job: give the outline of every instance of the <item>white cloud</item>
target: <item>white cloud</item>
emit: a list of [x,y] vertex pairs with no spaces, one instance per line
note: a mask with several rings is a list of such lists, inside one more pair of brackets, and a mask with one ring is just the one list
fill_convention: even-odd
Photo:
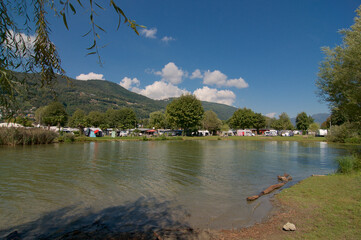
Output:
[[120,85],[126,89],[130,90],[133,86],[134,85],[138,87],[140,85],[140,81],[136,78],[130,79],[132,78],[125,77],[120,81],[119,85]]
[[203,75],[202,75],[200,70],[198,69],[196,69],[192,74],[190,77],[190,79],[201,78],[203,78]]
[[179,87],[172,85],[174,84],[163,82],[165,81],[157,81],[150,85],[146,86],[145,89],[133,88],[132,91],[143,95],[156,100],[165,99],[172,97],[178,97],[182,95],[183,94],[185,94],[190,93],[187,90],[178,88]]
[[93,72],[91,72],[87,74],[81,74],[75,78],[78,80],[105,80],[103,74],[97,74]]
[[266,116],[270,118],[274,118],[275,117],[277,113],[275,112],[270,112],[272,113],[268,113],[264,116]]
[[249,86],[247,82],[242,78],[238,78],[240,79],[231,79],[226,81],[226,86],[240,88],[247,88]]
[[147,38],[151,38],[155,39],[156,38],[157,28],[152,28],[150,29],[142,29],[141,28],[140,33]]
[[196,89],[193,93],[197,98],[203,101],[213,102],[220,103],[228,105],[232,105],[234,103],[236,96],[232,91],[228,90],[219,90],[210,88],[206,86],[204,86],[204,87],[200,89]]
[[174,84],[178,84],[182,82],[182,77],[187,75],[187,73],[178,68],[173,62],[168,62],[170,63],[166,64],[162,70],[163,71],[158,71],[154,73],[157,75],[158,75],[162,76],[162,80]]
[[234,79],[227,79],[227,76],[218,70],[216,70],[212,72],[209,70],[207,70],[204,74],[203,83],[207,85],[211,85],[224,86],[240,88],[246,88],[249,86],[247,82],[242,78]]
[[174,41],[175,39],[176,38],[165,36],[160,40],[167,43],[170,41]]
[[208,69],[204,74],[203,83],[209,85],[216,85],[221,86],[225,85],[227,78],[227,76],[219,71],[217,70],[216,70],[212,72],[211,73]]

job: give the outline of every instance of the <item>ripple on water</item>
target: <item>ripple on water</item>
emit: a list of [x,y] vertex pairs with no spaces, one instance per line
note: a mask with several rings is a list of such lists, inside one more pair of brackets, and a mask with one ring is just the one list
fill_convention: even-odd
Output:
[[[285,172],[290,173],[297,181],[312,174],[333,172],[336,167],[334,159],[345,151],[322,143],[268,142],[236,141],[165,141],[163,142],[116,142],[69,144],[7,148],[0,148],[0,228],[6,229],[32,221],[41,224],[40,220],[49,219],[53,223],[64,217],[64,211],[69,222],[84,214],[80,222],[95,222],[96,216],[111,225],[107,219],[119,220],[118,224],[127,224],[123,217],[135,212],[137,217],[132,217],[128,227],[134,227],[134,222],[145,225],[153,221],[152,226],[167,226],[167,224],[181,223],[198,228],[237,228],[249,225],[264,218],[272,207],[267,196],[253,203],[247,203],[244,198],[258,193],[277,181],[276,176]],[[141,216],[147,216],[147,220],[142,221]],[[160,215],[168,221],[160,221]]]

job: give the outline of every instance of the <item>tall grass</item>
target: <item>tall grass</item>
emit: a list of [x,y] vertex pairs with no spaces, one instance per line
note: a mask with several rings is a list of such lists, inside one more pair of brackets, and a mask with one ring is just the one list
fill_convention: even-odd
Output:
[[58,135],[56,132],[51,131],[43,129],[35,128],[31,128],[27,129],[23,128],[0,128],[0,145],[21,145],[44,144],[48,144],[53,142],[54,140]]
[[337,158],[338,166],[339,164],[338,171],[336,172],[347,174],[351,173],[355,171],[360,171],[361,169],[361,158],[355,155],[351,155],[353,156],[348,156]]

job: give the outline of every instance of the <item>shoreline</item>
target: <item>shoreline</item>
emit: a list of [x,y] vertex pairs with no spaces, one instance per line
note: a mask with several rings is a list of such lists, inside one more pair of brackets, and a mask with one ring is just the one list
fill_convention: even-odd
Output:
[[[359,239],[361,232],[359,228],[361,223],[361,210],[359,206],[361,199],[361,194],[358,187],[361,182],[361,173],[354,173],[349,175],[341,174],[336,174],[321,176],[311,176],[295,184],[288,188],[282,189],[272,197],[272,203],[275,208],[266,220],[249,227],[238,230],[221,230],[219,234],[219,239],[304,239]],[[288,222],[296,224],[296,231],[285,231],[281,228]]]
[[326,142],[325,137],[301,136],[286,137],[276,136],[277,137],[255,136],[252,137],[248,136],[233,136],[225,137],[215,136],[193,137],[183,136],[161,137],[146,137],[142,136],[136,137],[114,137],[116,138],[106,136],[104,137],[100,137],[92,138],[82,136],[84,137],[75,137],[75,142],[90,142],[123,141],[200,141],[204,140],[215,141],[227,141],[231,140],[244,141],[281,141],[279,142],[285,141],[308,142]]
[[[48,233],[43,233],[37,237],[43,237],[53,239],[86,239],[228,239],[232,240],[239,239],[322,239],[359,239],[361,231],[359,227],[361,223],[361,210],[359,206],[361,199],[361,193],[358,188],[361,183],[361,173],[355,173],[348,175],[336,174],[321,176],[311,176],[289,187],[284,188],[269,197],[274,209],[260,222],[244,228],[229,230],[223,229],[219,230],[215,229],[195,229],[184,224],[161,228],[131,229],[125,232],[120,232],[113,229],[108,229],[106,225],[101,221],[96,221],[78,228],[72,228],[68,229],[60,228]],[[11,231],[3,235],[4,239],[22,239],[30,236],[24,236],[20,229],[13,228]],[[286,231],[282,230],[283,225],[288,222],[295,223],[297,231]]]

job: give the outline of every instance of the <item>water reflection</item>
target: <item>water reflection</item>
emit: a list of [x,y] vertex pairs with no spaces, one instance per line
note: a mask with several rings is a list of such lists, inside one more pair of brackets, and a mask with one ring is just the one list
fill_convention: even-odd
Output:
[[[245,198],[258,193],[277,181],[276,176],[285,172],[289,173],[297,181],[314,174],[323,174],[332,173],[336,167],[335,158],[349,150],[334,147],[324,143],[229,141],[162,141],[141,142],[99,142],[68,144],[58,144],[43,146],[0,147],[0,229],[7,229],[33,221],[50,212],[54,212],[69,206],[74,206],[80,214],[85,214],[87,209],[100,213],[105,209],[135,203],[140,199],[154,199],[159,203],[167,202],[169,207],[180,207],[191,214],[187,219],[187,224],[195,228],[228,228],[246,226],[265,217],[271,208],[268,198],[263,198],[254,203],[246,203]],[[174,220],[185,222],[184,218],[179,220],[174,213]],[[142,200],[143,204],[148,201]]]

